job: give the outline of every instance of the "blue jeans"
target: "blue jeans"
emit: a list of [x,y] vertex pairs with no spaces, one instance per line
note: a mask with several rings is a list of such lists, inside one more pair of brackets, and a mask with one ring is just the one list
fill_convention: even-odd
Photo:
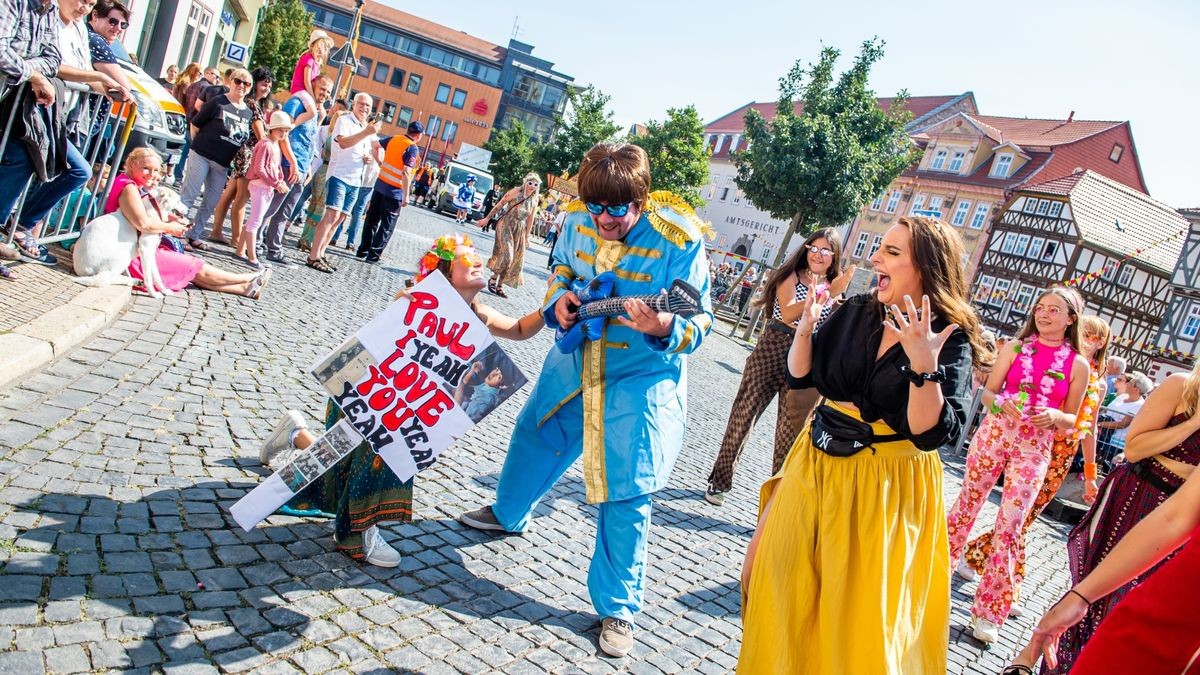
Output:
[[325,204],[326,208],[346,214],[350,213],[356,202],[360,188],[335,177],[330,177],[327,182]]
[[[346,245],[349,246],[353,244],[357,234],[362,224],[365,211],[370,200],[370,196],[373,188],[369,186],[360,187],[349,217],[349,227],[347,235]],[[336,244],[342,231],[342,225],[339,225],[332,237],[331,242]]]
[[[49,183],[34,184],[29,190],[22,212],[19,227],[24,230],[30,230],[47,216],[57,204],[88,181],[92,174],[90,167],[82,155],[71,143],[66,146],[67,169]],[[33,172],[32,159],[20,139],[12,138],[6,147],[0,164],[0,219],[7,220]]]
[[190,130],[185,130],[184,137],[184,141],[179,159],[174,167],[174,176],[177,184],[182,182],[185,172],[185,167],[186,161],[190,153],[190,143],[191,139]]

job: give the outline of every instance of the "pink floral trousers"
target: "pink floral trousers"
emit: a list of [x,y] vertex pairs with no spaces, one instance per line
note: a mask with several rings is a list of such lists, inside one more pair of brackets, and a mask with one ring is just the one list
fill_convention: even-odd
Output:
[[973,523],[1002,471],[1005,477],[1000,506],[993,529],[993,546],[976,591],[971,614],[1001,626],[1007,618],[1013,599],[1014,584],[1020,582],[1017,578],[1017,562],[1023,558],[1023,522],[1035,502],[1048,467],[1053,439],[1052,430],[1036,428],[1028,422],[996,414],[987,414],[973,438],[968,453],[962,488],[948,515],[948,531],[952,562],[960,560]]

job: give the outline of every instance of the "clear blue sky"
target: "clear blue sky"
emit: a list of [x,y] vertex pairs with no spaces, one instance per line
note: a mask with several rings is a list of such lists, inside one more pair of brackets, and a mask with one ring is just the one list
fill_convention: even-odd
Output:
[[702,1],[611,0],[601,3],[531,1],[410,2],[406,0],[382,0],[398,8],[504,46],[519,15],[519,39],[535,46],[534,54],[556,63],[556,68],[611,95],[616,119],[621,125],[663,117],[667,108],[695,104],[706,123],[752,100],[773,101],[778,79],[796,59],[814,60],[824,42],[841,49],[847,65],[863,40],[877,34],[886,41],[886,56],[873,72],[872,87],[882,97],[906,88],[911,95],[957,94],[971,89],[983,114],[1064,119],[1073,110],[1077,119],[1130,121],[1150,194],[1175,207],[1200,207],[1200,135],[1195,127],[1200,108],[1200,56],[1194,45],[1200,36],[1200,3],[1195,0],[1093,1],[1028,0],[982,3],[956,1],[793,3],[780,0]]

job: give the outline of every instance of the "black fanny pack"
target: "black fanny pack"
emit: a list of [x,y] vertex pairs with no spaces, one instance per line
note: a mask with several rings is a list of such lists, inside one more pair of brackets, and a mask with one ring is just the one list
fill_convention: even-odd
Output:
[[876,435],[869,424],[845,414],[827,405],[822,405],[816,408],[811,425],[811,439],[814,446],[826,454],[836,457],[849,457],[876,443],[903,440],[904,436],[900,434]]

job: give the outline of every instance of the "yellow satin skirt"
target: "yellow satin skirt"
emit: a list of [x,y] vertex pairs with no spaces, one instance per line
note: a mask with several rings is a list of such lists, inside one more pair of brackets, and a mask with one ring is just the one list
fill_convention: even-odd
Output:
[[[761,488],[760,511],[770,502],[770,509],[763,521],[743,612],[744,634],[737,672],[747,674],[772,673],[850,675],[943,675],[946,671],[950,609],[950,568],[940,456],[935,452],[921,452],[909,441],[883,442],[847,458],[830,457],[812,446],[808,426],[800,434],[780,472]],[[884,422],[872,423],[876,435],[895,433]],[[827,402],[842,413],[861,419],[856,412]]]

